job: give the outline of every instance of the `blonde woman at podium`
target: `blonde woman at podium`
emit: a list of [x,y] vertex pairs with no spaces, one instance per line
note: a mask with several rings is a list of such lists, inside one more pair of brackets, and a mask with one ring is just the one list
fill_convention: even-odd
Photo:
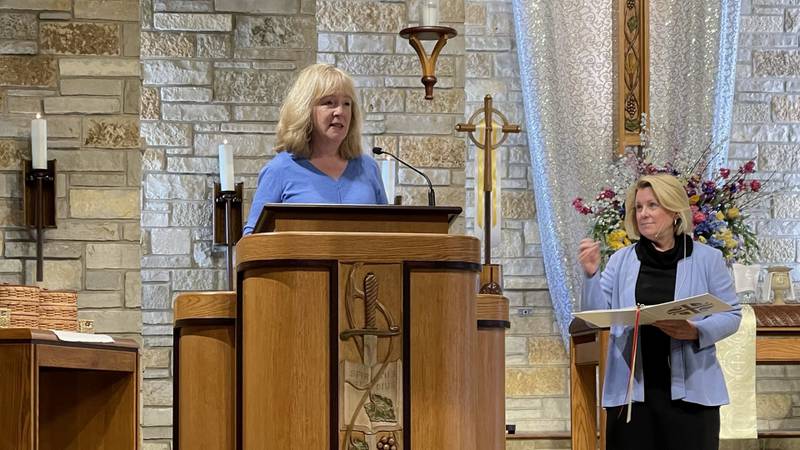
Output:
[[[693,219],[687,195],[680,181],[669,175],[643,176],[629,189],[625,204],[625,229],[629,236],[640,239],[638,243],[619,250],[611,256],[604,270],[599,274],[600,244],[587,238],[580,242],[579,261],[586,277],[582,297],[583,309],[614,309],[661,303],[707,293],[713,294],[733,306],[733,311],[715,314],[695,321],[679,320],[658,321],[652,326],[641,326],[631,389],[629,393],[634,328],[629,326],[611,326],[602,403],[607,411],[606,447],[610,450],[718,450],[720,422],[719,406],[729,402],[725,382],[715,351],[715,343],[735,332],[742,317],[731,277],[719,250],[692,240]],[[632,411],[628,411],[629,395],[632,396]]]
[[260,171],[257,187],[243,234],[251,234],[265,203],[386,204],[387,200],[378,165],[372,157],[361,153],[361,124],[362,120],[352,78],[340,69],[328,64],[314,64],[302,70],[287,95],[281,108],[277,131],[275,150],[278,154]]

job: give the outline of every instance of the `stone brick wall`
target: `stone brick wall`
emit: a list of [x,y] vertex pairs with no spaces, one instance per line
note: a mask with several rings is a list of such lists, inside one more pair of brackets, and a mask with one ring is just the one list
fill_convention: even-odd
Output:
[[[318,61],[336,65],[351,74],[355,79],[365,117],[364,146],[367,151],[373,146],[379,146],[426,172],[435,186],[438,205],[464,206],[464,187],[465,146],[462,138],[455,135],[454,126],[464,117],[464,42],[463,33],[464,11],[462,0],[443,0],[439,19],[443,24],[457,29],[460,35],[447,43],[437,63],[437,83],[433,101],[425,101],[419,61],[408,41],[399,37],[398,31],[416,22],[418,13],[415,2],[317,0]],[[396,175],[398,195],[403,195],[403,204],[427,205],[427,188],[423,178],[406,168],[399,168]],[[465,229],[463,219],[459,219],[453,227],[454,231]]]
[[56,199],[57,228],[45,231],[43,287],[78,290],[80,317],[94,319],[96,331],[140,339],[141,325],[140,239],[139,210],[141,161],[138,118],[140,89],[138,1],[99,2],[94,0],[6,0],[0,3],[0,252],[0,282],[35,284],[35,245],[32,234],[22,226],[21,162],[30,158],[30,121],[38,111],[48,120],[48,158],[57,160]]
[[[502,264],[504,272],[504,291],[511,303],[511,328],[506,332],[506,423],[515,424],[519,433],[567,432],[569,428],[568,358],[556,326],[545,275],[534,202],[530,157],[525,133],[511,135],[501,148],[502,204],[503,217],[502,242],[493,252],[493,262]],[[467,0],[466,5],[466,116],[482,108],[484,95],[493,95],[494,108],[505,114],[510,122],[524,126],[524,114],[514,31],[511,1]],[[475,157],[477,149],[470,141],[467,168],[467,229],[472,233],[475,213]],[[551,448],[569,447],[568,441],[543,441],[536,444]],[[530,448],[531,442],[509,441],[509,448]],[[532,309],[532,315],[519,316],[520,308]]]
[[172,434],[172,301],[175,294],[183,291],[227,289],[224,250],[212,248],[212,184],[218,181],[217,146],[226,139],[234,148],[236,182],[245,182],[245,218],[260,168],[273,153],[274,133],[280,104],[293,76],[316,59],[315,5],[313,0],[286,0],[263,2],[240,0],[194,1],[171,0],[141,0],[141,54],[143,85],[142,92],[141,133],[146,143],[141,163],[143,194],[141,215],[142,233],[142,331],[144,345],[143,424],[144,450],[168,450]]
[[[787,265],[794,268],[793,275],[796,292],[800,293],[799,253],[800,235],[800,147],[797,143],[800,130],[800,97],[797,93],[800,89],[800,54],[797,49],[800,30],[800,1],[754,0],[743,0],[734,106],[734,117],[729,158],[732,165],[740,164],[749,159],[756,159],[759,176],[770,181],[765,186],[776,195],[753,214],[753,219],[762,249],[761,263],[769,265]],[[800,428],[800,398],[797,394],[800,383],[800,372],[794,366],[758,366],[757,371],[757,396],[758,428],[762,431]],[[800,445],[800,440],[773,440],[766,445]]]

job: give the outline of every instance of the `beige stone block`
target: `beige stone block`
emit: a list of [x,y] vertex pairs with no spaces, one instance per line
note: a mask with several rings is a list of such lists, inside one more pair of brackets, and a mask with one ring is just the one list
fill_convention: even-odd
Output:
[[14,13],[0,13],[0,39],[23,40],[33,40],[37,39],[38,22],[36,14]]
[[792,416],[792,395],[788,394],[758,394],[756,397],[756,408],[759,419],[784,419]]
[[148,87],[142,87],[141,90],[140,118],[143,120],[157,120],[160,116],[160,102],[157,89]]
[[19,55],[34,55],[39,53],[37,43],[34,41],[8,40],[0,40],[0,54]]
[[504,218],[509,219],[529,219],[534,217],[535,211],[535,207],[533,199],[533,194],[530,192],[504,191],[502,197],[502,209]]
[[292,74],[287,72],[269,72],[245,70],[217,70],[214,76],[214,100],[219,102],[280,104],[292,81]]
[[120,29],[118,25],[95,23],[43,23],[40,28],[39,37],[39,48],[41,53],[48,54],[87,55],[119,55],[121,47],[120,42]]
[[119,292],[100,292],[84,291],[79,293],[79,306],[82,308],[92,308],[90,309],[99,308],[120,308],[123,304],[121,296]]
[[232,55],[232,42],[230,35],[224,34],[199,34],[197,37],[197,44],[196,49],[197,57],[204,58],[230,58]]
[[362,1],[358,2],[342,0],[317,0],[317,26],[320,31],[395,33],[407,26],[406,19],[406,5],[401,3],[388,3],[373,1]]
[[123,80],[86,79],[64,79],[60,81],[60,89],[61,95],[83,95],[106,96],[118,96],[122,94]]
[[235,36],[237,48],[275,48],[298,49],[314,49],[316,42],[316,29],[314,19],[309,16],[263,16],[259,17],[243,16],[237,19]]
[[168,427],[172,426],[173,420],[173,408],[151,408],[143,408],[142,423],[142,427]]
[[106,290],[117,291],[121,289],[123,285],[123,273],[118,271],[110,271],[104,270],[96,271],[88,270],[86,273],[86,289],[91,290]]
[[279,110],[278,106],[255,106],[234,106],[233,109],[234,120],[241,121],[272,121],[276,122],[278,120]]
[[150,231],[151,254],[162,254],[166,255],[173,254],[189,254],[191,249],[191,237],[189,229],[163,228],[155,228]]
[[486,5],[482,4],[467,4],[465,8],[465,25],[484,25],[486,22]]
[[112,187],[125,186],[126,179],[124,174],[104,174],[90,173],[86,174],[80,173],[74,173],[70,175],[70,187],[83,186],[88,186],[92,187],[103,186]]
[[15,174],[0,174],[0,197],[21,197],[21,180],[20,182],[21,175]]
[[404,92],[400,89],[378,88],[361,88],[358,93],[364,112],[370,113],[393,112],[402,112],[404,109]]
[[0,139],[0,170],[7,170],[11,169],[15,170],[19,170],[20,166],[22,163],[23,155],[27,156],[27,150],[22,141],[16,141],[12,139]]
[[282,14],[290,14],[297,13],[299,9],[299,0],[272,0],[268,1],[256,0],[214,0],[214,7],[216,11],[222,11],[241,12],[249,14],[264,13],[269,14],[273,13]]
[[458,116],[436,115],[424,115],[404,114],[402,115],[393,115],[387,118],[385,125],[385,132],[395,134],[439,135],[452,135]]
[[170,348],[154,348],[145,348],[142,353],[142,365],[146,368],[169,368],[172,362],[172,353]]
[[69,150],[54,150],[47,153],[51,157],[58,160],[58,169],[61,171],[125,171],[124,154],[118,151],[90,150],[83,150],[79,151]]
[[70,194],[70,206],[71,216],[75,218],[108,219],[133,219],[139,217],[139,190],[125,189],[104,189],[100,190],[88,189],[71,189]]
[[123,108],[123,112],[127,114],[137,114],[138,116],[141,97],[141,82],[138,80],[126,80],[125,85]]
[[155,174],[146,174],[143,185],[144,191],[144,198],[150,200],[206,200],[206,189],[205,176],[189,175]]
[[142,57],[190,57],[194,56],[195,39],[193,34],[185,33],[147,32],[142,32],[141,37],[141,47],[140,51]]
[[771,104],[774,122],[796,122],[800,121],[800,96],[788,95],[786,96],[773,96]]
[[86,265],[87,269],[140,269],[140,244],[93,243],[86,244]]
[[[336,55],[337,66],[352,75],[407,75],[420,77],[420,65],[418,57],[410,55]],[[437,77],[442,76],[442,77],[455,75],[455,59],[452,57],[440,57],[437,62]]]
[[[96,333],[131,333],[136,334],[141,333],[141,319],[142,315],[140,309],[114,310],[90,310],[84,309],[79,311],[79,318],[93,320]],[[80,296],[79,298],[79,308],[80,306]]]
[[560,367],[540,367],[536,368],[511,368],[506,370],[506,374],[505,391],[507,396],[557,395],[567,393],[567,369]]
[[23,225],[22,212],[22,203],[21,199],[0,199],[0,226],[15,226],[19,227]]
[[123,26],[123,41],[122,43],[124,56],[140,56],[141,38],[140,40],[141,33],[140,24],[136,23],[125,23]]
[[69,96],[67,97],[48,97],[44,99],[44,105],[45,113],[50,114],[72,114],[76,113],[95,114],[113,114],[121,111],[119,98],[80,96]]
[[223,32],[232,30],[233,20],[232,15],[226,14],[204,14],[182,13],[155,13],[153,17],[154,28],[161,30],[202,31]]
[[173,398],[172,387],[172,382],[168,380],[164,381],[160,380],[145,380],[143,383],[142,394],[143,400],[145,405],[156,406],[171,406]]
[[201,134],[196,137],[194,145],[195,154],[198,156],[212,156],[216,157],[218,154],[218,147],[226,138],[233,148],[235,157],[264,157],[274,155],[273,149],[275,142],[275,137],[271,135],[251,134],[232,134],[228,135],[218,134]]
[[143,61],[143,84],[148,85],[206,85],[210,84],[212,80],[210,63],[206,62],[192,61]]
[[800,145],[776,145],[762,144],[758,153],[758,166],[760,170],[771,171],[783,171],[792,170],[790,171],[800,172]]
[[141,307],[142,301],[142,282],[141,273],[137,271],[138,272],[127,272],[125,275],[125,307],[132,308]]
[[139,0],[74,0],[74,13],[76,18],[95,19],[103,19],[124,21],[139,22]]
[[8,9],[13,10],[36,10],[59,11],[69,11],[72,6],[72,0],[3,0],[0,4],[0,10]]
[[138,118],[129,116],[110,116],[108,117],[91,117],[85,118],[83,122],[84,136],[84,145],[88,147],[117,148],[140,148],[139,135],[139,122]]
[[127,185],[133,187],[141,187],[142,171],[142,155],[141,151],[137,149],[138,150],[129,150],[127,153],[127,168],[126,173],[127,181]]
[[43,271],[43,281],[39,282],[35,282],[36,278],[36,261],[28,260],[25,264],[26,268],[25,275],[27,282],[48,289],[61,289],[80,290],[82,286],[82,265],[80,260],[44,260]]
[[118,240],[120,236],[118,225],[113,223],[63,220],[58,223],[58,227],[47,231],[47,235],[48,239],[61,240],[89,241],[111,241]]
[[[36,256],[36,244],[35,240],[30,239],[30,234],[27,230],[15,232],[7,231],[7,238],[12,239],[25,239],[21,241],[7,241],[5,245],[5,256],[14,258],[23,257],[27,258]],[[81,257],[83,253],[83,244],[75,242],[67,242],[51,240],[46,239],[43,245],[43,253],[46,258],[71,258],[76,259]],[[61,199],[57,199],[57,204],[61,203]]]
[[424,96],[420,95],[418,91],[408,91],[406,97],[406,111],[410,113],[447,113],[464,114],[465,92],[461,89],[454,89],[448,90],[438,89],[435,94],[433,100],[425,100]]
[[59,61],[59,67],[60,75],[66,77],[139,77],[141,73],[139,59],[127,58],[107,58],[103,59],[86,57],[87,58],[61,58]]
[[529,338],[528,355],[530,362],[535,365],[540,364],[569,364],[569,359],[565,351],[563,342],[560,337],[536,337],[534,338]]
[[42,97],[31,97],[9,96],[7,103],[9,113],[28,113],[30,114],[42,112]]
[[0,56],[0,86],[44,87],[56,87],[56,62],[54,58],[50,56]]
[[123,239],[127,241],[136,241],[136,242],[140,241],[141,233],[140,225],[137,221],[136,223],[125,223],[123,226]]
[[203,123],[212,122],[222,122],[230,120],[230,114],[227,106],[223,105],[172,104],[170,103],[164,103],[161,107],[163,119],[169,121],[192,122],[199,122]]
[[433,136],[419,137],[413,136],[401,136],[399,140],[400,157],[415,166],[424,167],[451,168],[462,168],[465,166],[466,151],[466,144],[464,138],[449,136],[443,137]]
[[[22,271],[22,261],[20,260],[4,259],[0,259],[0,272],[5,273],[13,272],[17,273]],[[0,249],[2,249],[2,241],[0,241]]]
[[187,146],[191,144],[191,136],[192,134],[191,125],[187,124],[175,124],[160,122],[154,123],[141,123],[141,134],[148,145],[156,146],[177,147]]

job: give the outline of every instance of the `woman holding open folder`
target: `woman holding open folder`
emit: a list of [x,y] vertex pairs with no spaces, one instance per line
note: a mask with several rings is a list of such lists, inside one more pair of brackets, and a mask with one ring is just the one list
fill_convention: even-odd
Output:
[[276,133],[276,155],[259,173],[257,187],[244,230],[244,235],[252,232],[265,203],[387,204],[387,200],[377,163],[361,150],[361,117],[352,78],[340,69],[328,64],[315,64],[303,69],[289,91],[281,108]]
[[[679,180],[669,175],[652,175],[640,178],[628,191],[625,206],[625,229],[629,236],[641,239],[634,245],[621,249],[612,255],[603,271],[599,274],[600,244],[587,238],[580,242],[579,261],[586,275],[582,296],[583,309],[613,309],[661,303],[707,293],[714,295],[733,306],[733,310],[693,320],[668,320],[640,327],[638,346],[633,345],[634,326],[611,326],[602,404],[607,410],[606,446],[608,450],[647,449],[684,450],[710,450],[719,448],[719,406],[729,402],[724,379],[715,351],[715,343],[738,330],[741,315],[732,280],[719,250],[692,240],[692,217],[687,195]],[[637,346],[636,357],[631,353]],[[636,367],[630,369],[632,359]]]

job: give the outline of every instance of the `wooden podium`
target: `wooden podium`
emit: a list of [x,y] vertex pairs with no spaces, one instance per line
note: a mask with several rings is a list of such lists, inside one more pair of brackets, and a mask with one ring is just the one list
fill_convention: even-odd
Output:
[[108,344],[62,342],[49,330],[17,329],[0,329],[0,449],[29,450],[64,450],[105,449],[134,450],[138,448],[138,398],[139,394],[138,345],[132,340],[121,340]]
[[[235,418],[220,418],[235,429],[235,447],[215,447],[253,450],[322,448],[330,450],[373,449],[380,443],[398,449],[459,448],[469,450],[498,450],[504,448],[504,423],[503,328],[508,326],[508,303],[503,297],[478,299],[480,244],[474,237],[446,235],[448,223],[461,209],[384,206],[267,205],[256,230],[269,231],[244,237],[237,245],[237,294],[217,293],[218,301],[235,306],[235,326],[211,324],[235,332],[235,346],[221,345],[231,355],[235,354],[235,378],[222,389],[235,391],[235,399],[224,404],[235,409]],[[182,449],[213,448],[184,445],[188,435],[203,434],[202,423],[209,424],[210,416],[192,423],[183,414],[188,409],[198,409],[184,395],[185,378],[194,376],[184,364],[203,365],[190,357],[185,340],[180,346],[180,370],[176,369],[180,410],[177,420]],[[188,308],[199,301],[186,295],[176,298],[176,327],[179,308],[202,320],[205,308]],[[187,315],[182,314],[181,340],[187,338]]]

